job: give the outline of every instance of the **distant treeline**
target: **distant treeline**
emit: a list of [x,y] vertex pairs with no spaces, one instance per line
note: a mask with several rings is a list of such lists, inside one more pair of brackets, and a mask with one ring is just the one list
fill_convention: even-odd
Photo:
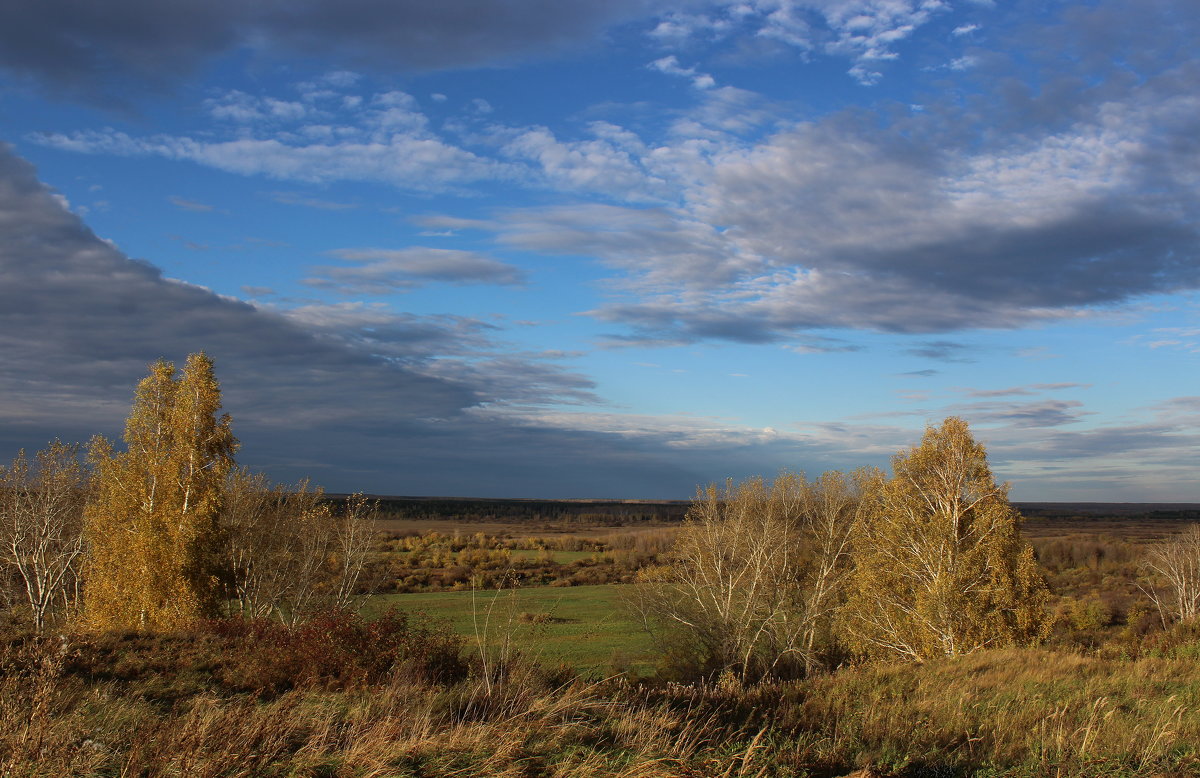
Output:
[[[691,501],[576,500],[437,498],[385,496],[370,496],[378,505],[378,518],[383,519],[459,520],[466,522],[536,523],[541,522],[619,525],[657,524],[682,521]],[[344,495],[329,495],[329,499],[344,500]]]
[[[374,495],[369,498],[379,503],[379,518],[401,520],[459,520],[465,522],[535,523],[541,522],[622,525],[669,523],[682,521],[692,501],[608,500],[569,500],[382,496]],[[1024,518],[1037,520],[1094,519],[1200,521],[1200,504],[1189,503],[1013,502]],[[327,499],[343,502],[347,496],[332,494]]]
[[1173,521],[1200,521],[1200,503],[1112,503],[1090,502],[1014,502],[1013,504],[1025,518],[1043,520],[1076,519],[1168,520]]

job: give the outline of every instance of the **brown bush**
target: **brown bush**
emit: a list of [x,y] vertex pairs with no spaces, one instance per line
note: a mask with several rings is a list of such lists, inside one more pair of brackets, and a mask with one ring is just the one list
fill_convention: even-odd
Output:
[[381,683],[398,673],[415,682],[442,684],[458,681],[467,675],[461,639],[444,628],[391,611],[369,622],[358,615],[336,611],[319,614],[291,629],[275,621],[224,620],[210,623],[207,628],[218,634],[234,638],[236,644],[229,660],[218,673],[223,683],[229,687],[274,695],[290,688],[312,686],[347,688]]

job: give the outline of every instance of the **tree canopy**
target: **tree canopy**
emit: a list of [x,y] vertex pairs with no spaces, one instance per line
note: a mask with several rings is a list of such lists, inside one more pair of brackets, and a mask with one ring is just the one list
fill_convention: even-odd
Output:
[[950,416],[939,427],[928,427],[920,444],[893,457],[893,477],[880,484],[856,525],[852,542],[854,566],[842,619],[849,644],[864,654],[918,659],[967,653],[986,647],[1028,642],[1042,636],[1047,622],[1045,607],[1047,593],[1031,549],[1019,535],[1020,515],[1007,499],[1007,485],[997,484],[988,465],[984,446],[973,439],[965,420]]
[[95,498],[85,511],[85,531],[89,552],[84,571],[86,589],[85,619],[97,629],[167,629],[183,625],[197,618],[216,614],[220,601],[220,531],[218,522],[225,485],[237,446],[228,415],[220,415],[220,391],[210,358],[201,353],[191,355],[180,372],[170,362],[158,361],[138,387],[124,433],[125,451],[117,453],[105,438],[94,439],[89,454],[94,470]]

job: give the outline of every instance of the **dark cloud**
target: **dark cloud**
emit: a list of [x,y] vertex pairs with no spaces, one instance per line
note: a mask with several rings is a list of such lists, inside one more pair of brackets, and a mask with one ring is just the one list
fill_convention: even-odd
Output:
[[801,326],[807,321],[857,319],[859,326],[902,331],[935,331],[980,326],[1014,327],[1067,309],[1121,302],[1140,295],[1192,288],[1200,284],[1200,236],[1193,225],[1198,201],[1184,174],[1155,159],[1164,155],[1190,170],[1196,118],[1193,101],[1149,93],[1128,97],[1124,107],[1096,106],[1092,120],[1060,136],[1012,139],[985,152],[934,148],[898,139],[894,129],[849,131],[834,121],[802,128],[716,167],[714,182],[702,193],[706,221],[728,225],[728,234],[743,250],[777,267],[803,269],[790,279],[778,280],[763,300],[779,326]]
[[952,115],[886,125],[843,113],[793,127],[754,145],[731,144],[705,168],[685,167],[684,203],[675,209],[582,205],[503,212],[490,225],[504,243],[528,250],[591,255],[626,274],[612,288],[623,295],[592,313],[604,320],[628,324],[638,338],[677,341],[716,339],[750,342],[781,340],[799,331],[835,327],[906,333],[932,333],[981,328],[1016,328],[1072,316],[1081,309],[1119,305],[1144,296],[1200,287],[1200,203],[1192,172],[1200,166],[1200,113],[1186,81],[1164,77],[1128,86],[1118,98],[1079,106],[1080,119],[1064,127],[1038,128],[999,137],[986,128],[946,145],[937,128],[956,121]]
[[710,338],[752,343],[786,339],[798,331],[835,327],[906,333],[939,333],[984,328],[1017,328],[1129,303],[1143,296],[1200,288],[1200,202],[1193,172],[1200,168],[1200,114],[1194,94],[1200,63],[1193,45],[1200,23],[1177,3],[1110,1],[1086,8],[1059,8],[1039,18],[1037,31],[1023,24],[996,31],[1007,43],[975,72],[957,73],[941,82],[946,94],[931,94],[922,113],[851,110],[792,125],[757,143],[725,142],[703,167],[683,166],[683,200],[678,208],[573,207],[502,215],[496,227],[504,241],[526,249],[593,255],[627,274],[613,288],[625,293],[593,313],[604,320],[627,325],[639,341],[685,342]]
[[866,347],[839,338],[811,335],[802,335],[797,337],[788,345],[789,349],[798,353],[842,353],[862,351]]
[[[599,403],[590,380],[561,366],[562,355],[509,353],[494,341],[496,326],[468,317],[398,315],[368,304],[312,305],[286,310],[259,307],[165,278],[155,266],[131,260],[91,232],[37,177],[32,166],[0,145],[0,451],[42,447],[50,439],[85,440],[95,433],[118,437],[135,385],[152,361],[163,357],[180,363],[189,352],[204,350],[214,358],[235,431],[244,444],[239,460],[287,481],[309,476],[335,491],[364,490],[379,493],[513,496],[688,497],[697,483],[774,470],[780,461],[806,465],[829,455],[786,439],[741,440],[727,431],[715,436],[684,429],[598,431],[570,417],[548,424],[540,408]],[[688,448],[687,466],[680,464],[680,445]]]
[[1149,423],[1107,427],[1076,431],[1053,430],[1033,441],[1014,440],[1011,444],[1010,458],[1020,457],[1032,467],[1040,467],[1040,459],[1061,463],[1073,460],[1093,460],[1101,463],[1106,459],[1118,459],[1134,463],[1124,467],[1125,476],[1136,475],[1140,467],[1166,465],[1192,468],[1184,459],[1200,442],[1200,437],[1194,427],[1185,429],[1169,424]]
[[595,43],[601,31],[614,24],[663,8],[663,4],[632,0],[597,3],[586,0],[462,0],[448,4],[414,0],[212,0],[113,0],[99,4],[90,0],[15,0],[0,5],[0,65],[77,96],[98,98],[122,91],[130,79],[160,87],[200,66],[207,58],[245,46],[263,55],[286,54],[327,57],[343,65],[395,69],[434,69],[497,64],[555,54]]
[[1091,385],[1069,382],[1061,382],[1057,383],[1043,383],[1026,386],[987,390],[973,389],[963,389],[968,396],[978,398],[985,398],[1015,396],[1029,396],[1046,391],[1055,391],[1078,388],[1087,388]]
[[1187,416],[1200,414],[1200,396],[1184,396],[1170,399],[1157,405],[1156,409],[1166,416],[1171,417]]
[[339,249],[328,253],[352,264],[345,266],[322,266],[314,268],[317,277],[307,279],[303,282],[314,287],[335,289],[348,294],[371,295],[389,294],[433,282],[461,285],[476,284],[516,285],[524,282],[524,274],[519,268],[470,251],[415,247],[401,249]]
[[1083,404],[1075,401],[1047,401],[999,403],[976,403],[950,408],[951,411],[972,421],[992,425],[1003,425],[1022,428],[1036,428],[1055,427],[1079,422],[1086,413],[1081,411]]
[[[3,403],[9,417],[69,420],[76,411],[84,414],[78,422],[95,418],[85,412],[99,402],[110,403],[129,393],[130,377],[142,374],[147,363],[161,357],[178,359],[193,351],[207,350],[229,374],[248,376],[278,375],[283,382],[304,364],[304,385],[254,401],[255,409],[284,416],[306,405],[314,394],[343,385],[345,375],[358,373],[360,381],[389,381],[424,415],[448,415],[474,402],[469,389],[410,373],[381,371],[379,360],[343,348],[332,338],[300,327],[282,315],[214,294],[200,287],[166,279],[156,267],[127,259],[118,249],[99,239],[36,179],[32,166],[0,147],[0,351],[3,355]],[[35,398],[42,398],[18,415],[17,408]]]

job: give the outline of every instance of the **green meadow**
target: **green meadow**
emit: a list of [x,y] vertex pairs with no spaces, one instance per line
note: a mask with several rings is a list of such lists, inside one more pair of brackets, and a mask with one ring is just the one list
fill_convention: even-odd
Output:
[[510,646],[546,665],[566,664],[590,676],[601,677],[626,668],[645,673],[654,665],[654,652],[648,635],[622,604],[622,595],[631,591],[629,586],[598,585],[567,587],[542,587],[519,589],[382,595],[371,598],[364,610],[367,616],[393,608],[406,613],[422,613],[447,623],[476,649],[482,645],[493,652]]

